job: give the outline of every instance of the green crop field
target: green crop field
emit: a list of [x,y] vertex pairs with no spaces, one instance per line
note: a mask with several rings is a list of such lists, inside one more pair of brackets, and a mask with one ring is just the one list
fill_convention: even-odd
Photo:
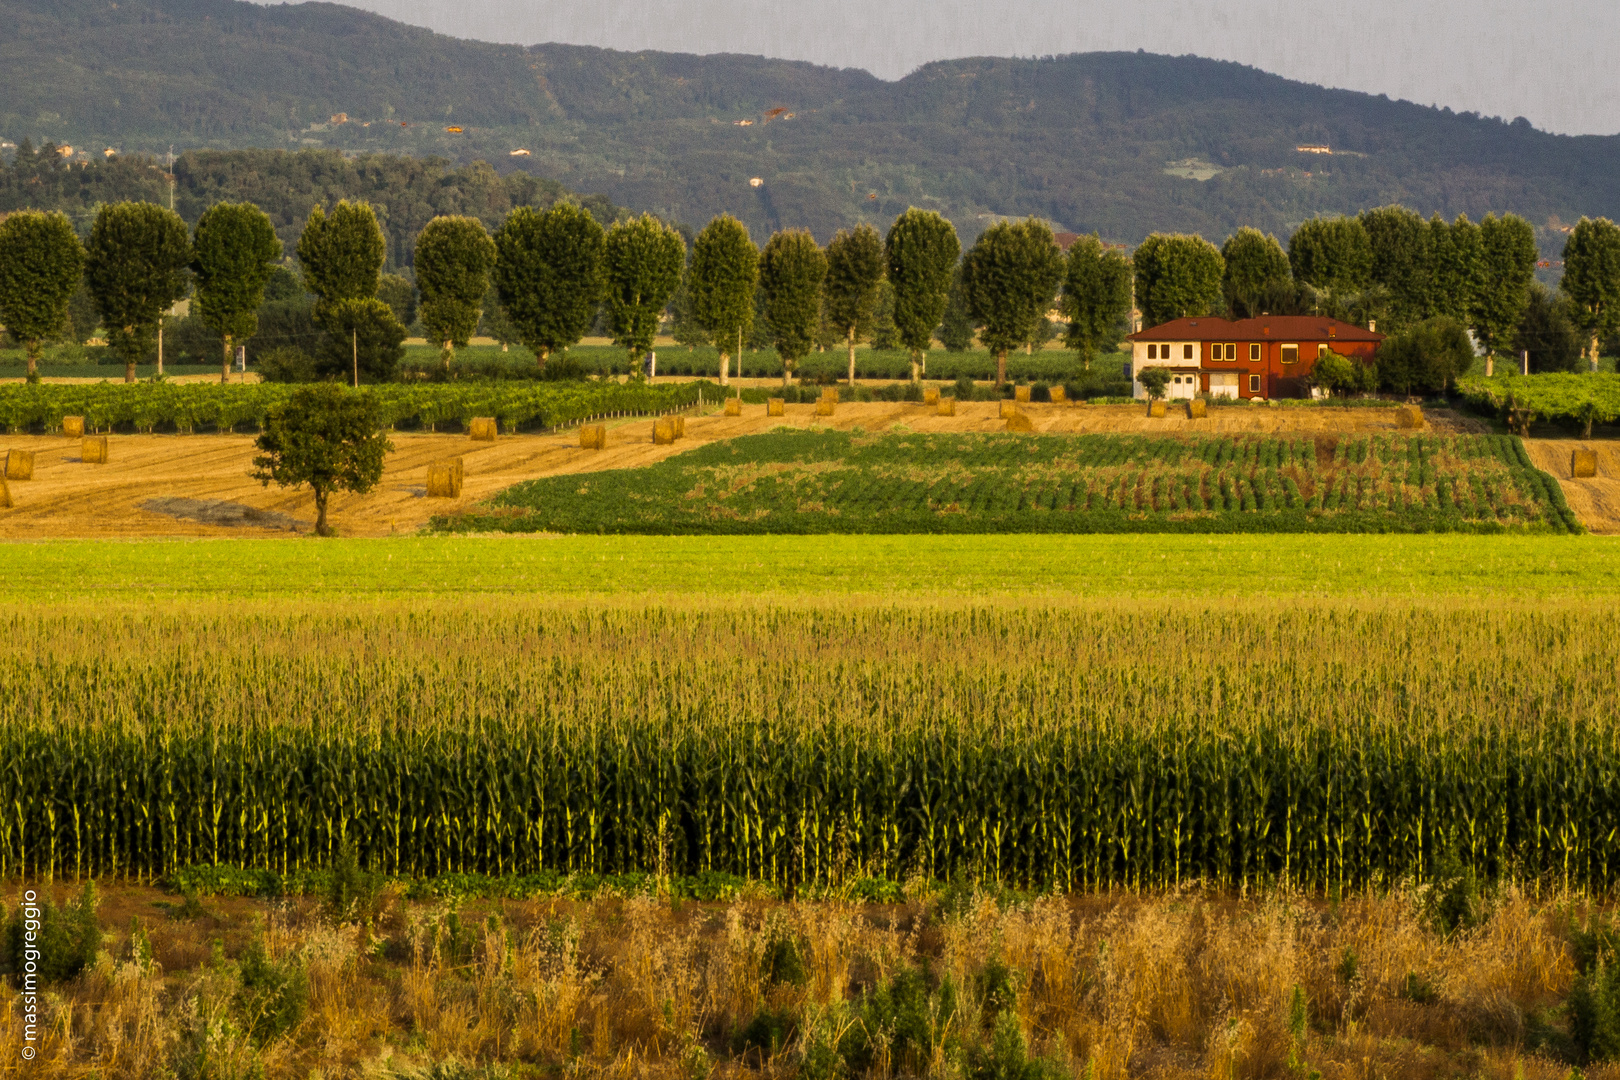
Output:
[[[0,874],[154,876],[199,863],[299,872],[329,864],[346,839],[370,867],[392,874],[726,873],[787,887],[909,875],[1058,889],[1289,882],[1314,890],[1422,879],[1453,859],[1491,877],[1606,890],[1620,874],[1611,838],[1620,827],[1620,713],[1612,599],[1530,603],[1498,597],[1408,601],[1287,597],[1198,601],[1077,598],[865,600],[732,597],[563,601],[512,591],[499,597],[327,603],[299,599],[12,605],[0,633]],[[373,575],[389,573],[373,545]]]
[[534,480],[518,485],[462,516],[435,521],[444,530],[581,533],[1014,533],[1580,531],[1555,480],[1532,467],[1518,438],[1504,436],[1365,435],[1320,438],[977,435],[865,434],[785,430],[707,445],[649,467]]
[[1605,537],[1541,535],[1054,535],[850,535],[730,537],[566,536],[432,536],[324,541],[271,539],[8,542],[0,546],[6,564],[0,611],[64,604],[145,606],[160,601],[308,600],[337,604],[435,598],[497,602],[506,597],[577,599],[697,597],[775,599],[842,596],[920,599],[985,597],[1134,598],[1203,602],[1222,597],[1390,598],[1401,601],[1444,597],[1543,600],[1620,598],[1620,543]]

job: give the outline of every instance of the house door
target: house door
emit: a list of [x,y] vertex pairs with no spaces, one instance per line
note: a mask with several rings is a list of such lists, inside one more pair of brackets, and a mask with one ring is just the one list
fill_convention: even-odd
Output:
[[1194,374],[1174,374],[1168,389],[1170,399],[1190,399],[1197,396],[1197,382],[1198,376]]

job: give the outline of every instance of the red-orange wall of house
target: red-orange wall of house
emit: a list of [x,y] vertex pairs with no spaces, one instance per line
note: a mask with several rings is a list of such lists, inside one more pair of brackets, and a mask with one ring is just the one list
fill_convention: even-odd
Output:
[[[1238,359],[1234,361],[1212,360],[1213,342],[1201,342],[1200,387],[1205,393],[1210,390],[1209,372],[1235,372],[1240,375],[1238,389],[1240,398],[1269,397],[1281,378],[1304,378],[1313,369],[1319,345],[1327,344],[1334,352],[1369,363],[1376,354],[1377,342],[1325,340],[1312,341],[1261,340],[1261,360],[1249,360],[1251,341],[1236,342]],[[1284,365],[1281,358],[1283,344],[1298,345],[1300,360]],[[1263,375],[1260,392],[1251,392],[1249,375]]]

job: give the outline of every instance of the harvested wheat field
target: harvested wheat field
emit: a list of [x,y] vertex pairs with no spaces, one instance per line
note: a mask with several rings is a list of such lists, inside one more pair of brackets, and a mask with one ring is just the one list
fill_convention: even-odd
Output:
[[[10,484],[14,509],[0,511],[0,539],[180,537],[300,534],[313,529],[313,499],[307,489],[265,488],[248,476],[255,451],[252,435],[112,435],[107,464],[86,464],[79,441],[53,436],[0,436],[0,452],[11,448],[35,453],[34,479]],[[545,476],[644,466],[702,444],[780,427],[885,430],[899,423],[919,432],[984,432],[1005,430],[999,402],[962,402],[952,417],[922,403],[839,403],[831,416],[817,415],[815,404],[788,404],[782,417],[767,417],[765,405],[744,405],[740,416],[726,416],[715,407],[687,417],[685,435],[668,444],[654,445],[652,417],[609,423],[603,450],[581,450],[577,428],[546,435],[503,436],[491,444],[451,434],[395,433],[383,480],[371,495],[333,495],[330,517],[342,535],[375,537],[415,531],[435,515],[460,511],[515,483]],[[1172,407],[1165,418],[1149,418],[1144,407],[1030,403],[1019,406],[1038,434],[1106,432],[1208,434],[1397,431],[1397,409],[1216,408],[1205,419],[1189,420],[1184,409]],[[1561,479],[1583,521],[1600,532],[1620,532],[1620,487],[1603,500],[1586,495],[1582,504],[1568,479],[1568,452],[1562,449],[1563,467],[1549,470]],[[464,458],[465,478],[459,499],[427,498],[428,465],[454,455]],[[1427,428],[1437,432],[1483,431],[1479,423],[1442,410],[1426,414]],[[1620,470],[1600,463],[1598,480],[1575,482],[1600,491]]]
[[[1612,443],[1566,439],[1525,439],[1525,446],[1533,463],[1557,479],[1571,508],[1591,532],[1609,535],[1620,535],[1620,454]],[[1572,475],[1572,456],[1577,449],[1595,452],[1597,461],[1596,476],[1576,479]]]

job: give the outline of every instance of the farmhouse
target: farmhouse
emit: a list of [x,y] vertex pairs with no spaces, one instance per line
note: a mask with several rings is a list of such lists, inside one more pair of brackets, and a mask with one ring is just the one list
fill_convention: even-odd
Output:
[[1147,366],[1167,366],[1173,375],[1165,393],[1172,398],[1192,398],[1203,394],[1241,398],[1279,398],[1312,396],[1308,378],[1318,356],[1330,351],[1363,362],[1371,361],[1384,337],[1374,330],[1330,318],[1314,316],[1270,316],[1236,321],[1207,316],[1174,320],[1127,336],[1132,345],[1133,394],[1140,399],[1147,396],[1144,386],[1133,377]]

